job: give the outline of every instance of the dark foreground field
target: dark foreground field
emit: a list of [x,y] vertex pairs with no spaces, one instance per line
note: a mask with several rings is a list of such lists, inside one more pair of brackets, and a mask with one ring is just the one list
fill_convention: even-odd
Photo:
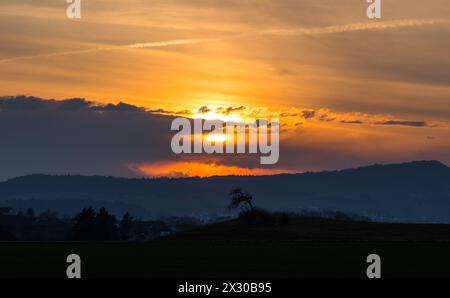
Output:
[[80,255],[82,262],[82,276],[87,277],[208,278],[284,278],[307,277],[365,277],[367,256],[373,253],[380,254],[382,261],[383,277],[450,277],[450,225],[410,225],[345,222],[329,220],[305,218],[297,218],[285,226],[248,228],[236,222],[231,222],[209,226],[146,243],[0,243],[0,277],[65,277],[67,255],[74,253]]

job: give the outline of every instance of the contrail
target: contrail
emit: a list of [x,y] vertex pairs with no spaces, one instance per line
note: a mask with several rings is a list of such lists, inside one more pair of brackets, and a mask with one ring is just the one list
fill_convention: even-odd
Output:
[[157,42],[139,43],[127,45],[109,46],[92,48],[88,49],[80,50],[66,51],[43,54],[24,56],[14,57],[0,60],[0,64],[14,61],[23,60],[28,60],[32,59],[53,57],[87,53],[99,51],[118,50],[128,48],[146,48],[163,47],[177,45],[185,45],[192,44],[201,43],[214,40],[212,39],[181,39],[177,40],[165,41]]
[[326,27],[318,28],[303,28],[285,29],[281,29],[269,30],[261,31],[260,34],[267,35],[294,36],[301,35],[316,35],[338,33],[342,33],[356,31],[376,30],[397,28],[404,27],[410,27],[426,25],[431,25],[443,23],[450,23],[450,19],[407,19],[403,20],[387,21],[379,22],[357,23],[342,25],[338,25]]
[[46,54],[42,54],[26,56],[22,56],[9,58],[0,60],[0,64],[3,63],[11,62],[21,60],[27,60],[41,58],[70,55],[86,53],[104,50],[110,50],[114,48],[114,47],[109,46],[111,47],[101,47],[93,48],[82,50],[64,51],[60,52],[55,52]]
[[181,39],[156,42],[138,43],[126,45],[109,46],[99,47],[81,50],[66,51],[43,54],[24,56],[14,57],[0,60],[0,64],[16,61],[61,56],[80,54],[100,51],[117,50],[130,48],[138,49],[162,47],[181,45],[189,45],[231,39],[261,35],[291,36],[314,35],[318,35],[359,31],[387,29],[406,27],[410,27],[426,25],[431,25],[443,23],[450,23],[450,19],[406,19],[404,20],[387,21],[347,24],[316,28],[304,28],[282,29],[278,29],[255,31],[215,38],[199,39]]
[[185,45],[203,43],[209,41],[218,40],[216,39],[180,39],[178,40],[164,41],[158,42],[138,43],[124,46],[124,47],[131,48],[143,48],[162,47],[176,45]]

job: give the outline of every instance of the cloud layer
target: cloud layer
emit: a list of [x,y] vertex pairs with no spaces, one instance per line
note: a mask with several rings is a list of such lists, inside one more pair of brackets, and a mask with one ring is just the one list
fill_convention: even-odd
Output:
[[109,45],[93,48],[80,50],[64,51],[52,53],[14,57],[5,59],[0,59],[0,64],[22,60],[27,60],[43,58],[47,58],[80,54],[84,54],[99,51],[103,51],[127,49],[143,49],[165,47],[185,45],[192,45],[202,43],[225,40],[249,37],[259,35],[265,35],[286,36],[317,35],[361,31],[389,29],[430,25],[450,23],[450,19],[406,19],[404,20],[384,21],[376,22],[356,23],[318,28],[271,29],[267,30],[257,31],[213,38],[195,39],[179,39],[162,41],[144,42],[137,43],[119,46]]
[[[58,0],[2,0],[0,18],[0,94],[30,94],[37,97],[2,98],[0,123],[3,141],[0,147],[0,178],[39,172],[52,173],[106,174],[122,176],[149,174],[149,164],[160,170],[155,175],[164,172],[186,173],[186,161],[213,171],[259,171],[259,158],[254,156],[174,156],[169,149],[171,119],[175,116],[218,118],[229,121],[259,117],[281,117],[281,155],[279,164],[263,171],[304,171],[342,168],[380,162],[393,162],[417,159],[436,159],[450,163],[450,100],[450,7],[447,0],[396,0],[383,3],[383,20],[368,20],[366,14],[367,2],[359,0],[278,0],[151,0],[82,1],[82,20],[67,20],[65,12],[68,3]],[[70,100],[43,100],[39,98],[75,98]]]
[[[79,98],[60,100],[44,100],[36,97],[14,96],[0,98],[0,132],[2,139],[0,150],[0,179],[4,179],[34,173],[59,174],[107,175],[130,177],[143,176],[165,176],[176,177],[194,175],[204,176],[217,175],[261,175],[344,168],[378,162],[390,162],[414,159],[436,159],[449,162],[448,128],[442,127],[423,128],[425,123],[418,121],[403,121],[393,120],[377,125],[366,125],[367,119],[379,119],[375,116],[356,113],[338,114],[327,109],[315,110],[301,110],[295,113],[283,112],[289,117],[281,119],[282,127],[280,161],[276,166],[260,167],[258,155],[243,154],[239,155],[174,155],[169,144],[174,133],[169,129],[174,116],[160,114],[161,109],[146,109],[122,102],[115,104],[101,104]],[[254,115],[250,107],[219,107],[215,109],[220,112]],[[411,133],[418,131],[422,137],[410,139]],[[350,120],[356,115],[362,120]],[[303,121],[302,126],[295,125],[299,120]],[[211,109],[205,106],[202,110]]]

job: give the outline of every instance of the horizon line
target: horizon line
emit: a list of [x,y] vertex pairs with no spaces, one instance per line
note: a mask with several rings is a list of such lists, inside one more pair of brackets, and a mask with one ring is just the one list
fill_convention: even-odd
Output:
[[387,163],[374,163],[367,165],[358,166],[338,169],[330,170],[307,171],[295,173],[279,173],[271,175],[270,174],[260,175],[216,175],[204,177],[196,176],[182,176],[178,177],[168,176],[152,176],[132,177],[108,175],[90,174],[51,174],[39,173],[25,174],[23,175],[5,179],[0,181],[0,184],[14,180],[34,176],[63,177],[74,177],[93,178],[97,177],[102,178],[125,179],[130,180],[172,180],[195,179],[223,178],[230,177],[266,177],[289,176],[309,174],[330,173],[361,169],[380,166],[399,166],[420,163],[438,163],[450,169],[450,166],[443,162],[435,159],[431,159],[429,160],[414,160],[401,162]]

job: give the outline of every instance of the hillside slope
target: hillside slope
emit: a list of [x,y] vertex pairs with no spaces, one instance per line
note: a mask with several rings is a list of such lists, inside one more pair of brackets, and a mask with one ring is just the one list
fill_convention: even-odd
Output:
[[153,214],[182,215],[223,214],[228,201],[227,192],[236,187],[242,187],[252,193],[258,206],[270,210],[332,210],[362,214],[379,220],[429,222],[450,222],[450,168],[436,161],[422,161],[393,165],[379,165],[339,171],[285,175],[248,177],[229,176],[225,177],[170,179],[131,179],[95,176],[91,177],[77,176],[59,176],[33,175],[12,179],[0,184],[0,201],[22,199],[45,200],[51,209],[50,200],[91,200],[123,203],[147,210]]
[[193,230],[177,233],[159,239],[163,241],[262,241],[272,241],[276,242],[281,241],[326,241],[331,242],[336,241],[340,242],[353,241],[421,241],[450,242],[450,225],[446,224],[411,224],[389,223],[363,222],[338,220],[318,218],[298,216],[292,216],[288,225],[282,226],[276,224],[269,226],[259,225],[250,227],[237,220],[204,226]]

